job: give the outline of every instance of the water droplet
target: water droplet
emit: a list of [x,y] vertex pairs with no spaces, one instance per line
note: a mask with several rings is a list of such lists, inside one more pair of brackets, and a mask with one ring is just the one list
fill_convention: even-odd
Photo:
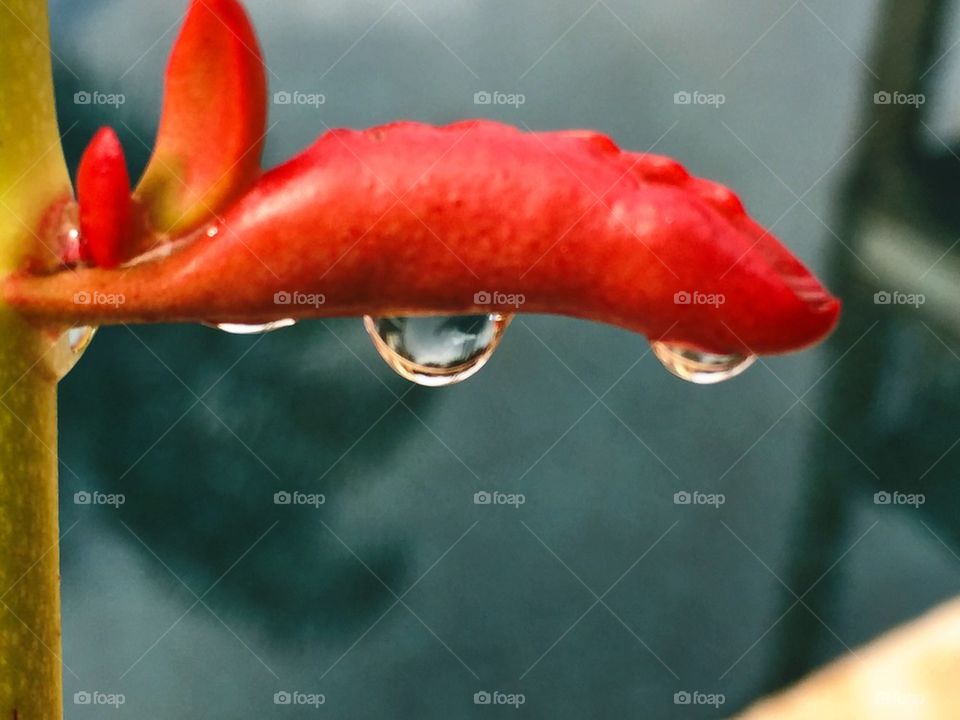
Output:
[[365,326],[377,350],[390,367],[402,377],[420,385],[436,387],[454,384],[469,378],[481,369],[494,353],[512,316],[496,314],[444,316],[364,318]]
[[69,349],[76,355],[82,354],[90,344],[96,332],[96,328],[91,326],[80,326],[69,329],[66,333],[65,336]]
[[661,342],[653,342],[652,351],[668,371],[680,378],[696,384],[715,384],[736,377],[753,364],[756,359],[756,355],[718,355]]
[[203,323],[209,327],[212,327],[231,334],[240,335],[247,335],[260,334],[270,332],[295,325],[296,321],[292,318],[288,318],[262,324],[246,324],[224,323]]
[[56,251],[65,264],[70,265],[79,263],[80,255],[79,208],[76,202],[71,201],[65,204],[62,208],[57,229]]
[[50,352],[52,369],[58,379],[62,379],[72,370],[91,343],[96,332],[97,328],[88,326],[77,326],[64,331]]

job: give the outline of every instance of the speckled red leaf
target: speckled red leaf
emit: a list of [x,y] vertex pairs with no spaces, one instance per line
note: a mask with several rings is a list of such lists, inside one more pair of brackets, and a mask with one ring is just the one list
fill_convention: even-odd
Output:
[[[786,248],[747,216],[735,195],[720,185],[691,177],[674,160],[621,151],[604,136],[580,132],[534,134],[489,122],[469,122],[441,128],[405,122],[366,131],[333,131],[297,158],[267,174],[225,212],[224,217],[167,257],[120,271],[87,270],[44,278],[19,276],[7,283],[6,299],[31,314],[72,321],[111,322],[186,320],[260,322],[287,317],[516,311],[507,296],[524,295],[521,312],[558,313],[620,325],[650,337],[717,353],[777,353],[798,349],[822,339],[838,320],[839,304]],[[74,306],[69,299],[78,291],[122,293],[126,302],[116,307]]]
[[236,0],[192,0],[182,31],[175,44],[167,70],[162,114],[154,154],[135,192],[155,233],[184,234],[210,219],[253,182],[260,172],[260,161],[265,134],[266,82],[258,41],[242,5]]

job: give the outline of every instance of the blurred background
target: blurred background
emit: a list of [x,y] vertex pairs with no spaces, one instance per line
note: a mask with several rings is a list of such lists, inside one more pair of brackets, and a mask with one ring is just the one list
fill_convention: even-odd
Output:
[[[220,718],[723,717],[960,591],[960,420],[960,157],[960,14],[943,0],[743,0],[735,4],[687,0],[485,0],[248,0],[269,66],[271,91],[323,94],[322,104],[271,106],[266,166],[283,162],[331,126],[365,127],[401,118],[441,123],[479,115],[535,129],[595,127],[625,147],[675,156],[693,172],[736,187],[750,210],[845,300],[843,323],[829,343],[815,351],[764,360],[741,377],[714,387],[696,387],[665,374],[643,338],[613,328],[559,318],[519,316],[486,369],[462,385],[437,390],[408,385],[381,362],[358,319],[306,323],[268,335],[240,337],[199,326],[105,328],[61,388],[64,650],[68,718],[100,717],[104,709],[71,703],[75,692],[124,693],[123,715]],[[72,168],[98,125],[117,128],[136,174],[143,167],[156,130],[165,62],[187,3],[128,0],[51,1],[59,112]],[[476,505],[479,491],[523,494],[521,507]],[[322,506],[275,505],[275,492],[324,494]],[[276,693],[323,694],[324,705],[277,707]],[[75,492],[123,494],[120,507],[75,504]],[[522,94],[522,105],[476,105],[477,92]],[[475,693],[512,695],[523,706],[477,706]],[[113,105],[77,104],[76,92],[122,95]],[[677,505],[681,492],[717,495],[715,504]],[[702,693],[715,701],[680,706],[676,693]]]

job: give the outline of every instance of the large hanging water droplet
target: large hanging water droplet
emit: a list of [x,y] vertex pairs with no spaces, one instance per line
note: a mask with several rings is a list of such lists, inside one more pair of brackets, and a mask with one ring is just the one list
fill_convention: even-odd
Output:
[[755,362],[756,355],[722,355],[707,353],[679,346],[661,342],[654,342],[651,347],[655,355],[669,372],[680,378],[696,384],[715,384],[735,377],[743,372]]
[[228,333],[238,335],[249,335],[265,333],[295,325],[296,321],[292,318],[288,318],[262,324],[246,324],[224,323],[204,323],[204,325],[215,328]]
[[424,386],[437,387],[458,383],[472,376],[482,368],[494,353],[512,316],[496,314],[444,316],[364,318],[365,326],[379,353],[391,368],[406,379]]
[[92,341],[96,331],[96,327],[84,326],[77,326],[69,329],[62,333],[50,352],[50,364],[57,378],[62,380],[75,366]]

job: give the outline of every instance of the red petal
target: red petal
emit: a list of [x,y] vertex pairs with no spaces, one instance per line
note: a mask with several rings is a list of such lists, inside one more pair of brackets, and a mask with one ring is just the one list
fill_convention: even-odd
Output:
[[83,260],[104,268],[116,267],[122,260],[126,241],[130,236],[131,205],[130,192],[130,182],[122,146],[115,132],[110,127],[103,127],[94,137],[82,156],[77,175],[77,195],[79,206],[80,232],[80,255]]
[[[15,279],[7,287],[8,300],[28,311],[50,315],[89,313],[94,322],[180,319],[257,322],[286,317],[516,311],[508,296],[525,296],[519,311],[566,314],[619,325],[649,336],[717,353],[778,353],[797,349],[822,339],[835,325],[840,305],[788,251],[747,216],[735,195],[719,185],[690,177],[674,160],[624,152],[603,136],[581,133],[530,134],[487,121],[439,128],[405,122],[364,132],[333,131],[292,161],[266,175],[225,214],[212,237],[206,233],[172,255],[117,274],[93,270],[47,279]],[[75,306],[68,299],[79,290],[124,293],[126,302],[118,308]],[[324,298],[325,303],[282,303],[296,292]],[[494,294],[489,305],[481,292]]]
[[265,133],[266,83],[260,50],[253,28],[241,4],[235,0],[193,0],[167,69],[164,105],[154,154],[135,193],[146,210],[152,229],[160,233],[183,234],[214,217],[258,176]]

